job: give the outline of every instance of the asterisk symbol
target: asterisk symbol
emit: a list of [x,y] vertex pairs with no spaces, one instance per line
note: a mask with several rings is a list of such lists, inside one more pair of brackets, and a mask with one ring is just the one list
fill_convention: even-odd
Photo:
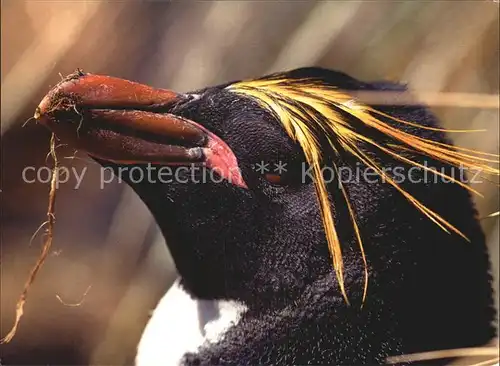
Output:
[[353,99],[352,99],[348,100],[349,101],[343,103],[343,105],[350,109],[358,109],[358,107],[355,100]]
[[288,164],[281,161],[278,161],[280,162],[274,164],[275,168],[274,171],[281,175],[282,174],[287,171],[286,167],[287,165]]
[[268,169],[269,164],[262,161],[260,163],[256,163],[255,166],[255,170],[260,173],[263,174],[269,171],[269,167]]

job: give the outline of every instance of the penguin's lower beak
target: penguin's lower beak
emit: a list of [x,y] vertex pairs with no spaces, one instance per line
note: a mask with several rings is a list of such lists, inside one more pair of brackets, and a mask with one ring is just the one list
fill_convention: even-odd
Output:
[[151,163],[173,165],[200,163],[205,161],[205,152],[210,140],[208,131],[196,123],[168,113],[174,105],[189,98],[166,89],[157,89],[141,84],[118,78],[84,73],[79,70],[56,85],[44,98],[36,110],[35,119],[47,127],[63,141],[76,148],[86,151],[89,155],[102,160],[122,164]]

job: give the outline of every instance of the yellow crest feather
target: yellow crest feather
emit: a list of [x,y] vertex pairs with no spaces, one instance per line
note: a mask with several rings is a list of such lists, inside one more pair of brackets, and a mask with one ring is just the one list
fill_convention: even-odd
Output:
[[[332,215],[327,188],[322,173],[322,150],[315,131],[320,131],[326,138],[334,152],[338,153],[337,148],[332,141],[333,137],[342,149],[376,172],[384,181],[392,186],[420,211],[442,229],[448,233],[452,231],[468,240],[460,230],[423,204],[400,186],[397,182],[386,173],[382,167],[359,148],[360,143],[367,144],[392,157],[405,163],[421,168],[451,181],[476,194],[481,195],[476,190],[451,176],[404,157],[400,152],[404,150],[417,154],[424,155],[451,165],[484,172],[488,174],[500,175],[498,167],[492,167],[487,163],[499,164],[499,156],[469,149],[458,147],[424,138],[401,130],[377,117],[382,117],[397,123],[409,125],[415,128],[446,132],[475,132],[471,130],[449,130],[425,126],[396,118],[357,101],[347,94],[340,91],[336,87],[329,86],[312,79],[290,79],[285,76],[238,82],[227,87],[231,91],[251,98],[275,116],[281,123],[289,136],[300,144],[308,164],[312,167],[314,183],[326,237],[341,292],[347,303],[348,299],[344,284],[342,251]],[[363,296],[363,302],[366,297],[368,285],[368,271],[361,233],[357,225],[355,212],[351,206],[347,191],[338,180],[348,209],[365,267],[365,282]],[[350,119],[375,130],[392,139],[395,143],[383,145],[358,132]],[[338,168],[334,164],[334,169],[338,174]],[[344,118],[343,114],[352,118]]]

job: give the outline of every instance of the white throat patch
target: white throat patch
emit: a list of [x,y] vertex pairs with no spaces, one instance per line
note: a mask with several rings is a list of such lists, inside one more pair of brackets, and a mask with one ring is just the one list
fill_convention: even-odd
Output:
[[179,285],[178,279],[162,298],[155,309],[151,318],[145,328],[139,344],[135,362],[136,366],[153,366],[157,365],[168,366],[178,365],[186,352],[196,352],[199,347],[208,342],[215,343],[221,340],[228,328],[238,323],[247,307],[241,303],[234,301],[214,300],[214,301],[194,299]]

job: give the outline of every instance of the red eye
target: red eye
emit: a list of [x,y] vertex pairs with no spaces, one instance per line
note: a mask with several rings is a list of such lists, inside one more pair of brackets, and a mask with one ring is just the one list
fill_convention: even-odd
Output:
[[266,173],[265,175],[264,173],[264,178],[269,182],[275,184],[283,184],[284,182],[282,175],[278,174]]

